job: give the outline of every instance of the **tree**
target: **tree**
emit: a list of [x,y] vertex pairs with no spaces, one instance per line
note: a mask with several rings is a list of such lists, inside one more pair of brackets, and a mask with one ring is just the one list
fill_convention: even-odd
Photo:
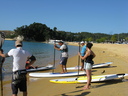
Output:
[[58,32],[57,27],[55,27],[52,29],[51,29],[44,24],[40,23],[39,23],[33,22],[35,23],[28,25],[30,26],[25,25],[20,27],[18,27],[14,30],[15,32],[16,33],[12,36],[19,36],[17,35],[24,36],[25,40],[29,40],[42,41],[46,41],[50,39],[55,39],[67,41],[87,41],[91,42],[89,41],[105,42],[116,42],[118,37],[121,39],[119,40],[124,40],[127,36],[128,38],[128,33],[124,33],[111,35],[102,33],[98,33],[84,32],[73,33],[71,32],[59,31]]
[[117,40],[117,36],[116,35],[112,35],[111,39],[112,43],[116,42]]

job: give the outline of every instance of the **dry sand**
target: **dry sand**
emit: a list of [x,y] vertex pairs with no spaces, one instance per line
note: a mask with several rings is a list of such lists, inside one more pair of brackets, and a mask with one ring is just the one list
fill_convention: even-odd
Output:
[[[128,77],[125,78],[125,82],[119,79],[115,80],[108,81],[104,82],[92,83],[91,88],[92,89],[86,90],[81,90],[82,88],[86,83],[84,84],[60,84],[50,83],[49,80],[54,79],[56,78],[33,78],[28,76],[28,96],[128,96]],[[127,60],[128,54],[127,56],[128,49],[128,45],[122,44],[94,44],[93,48],[92,49],[95,53],[96,54],[96,58],[94,60],[95,64],[99,63],[108,62],[112,62],[114,63],[110,66],[112,67],[105,68],[101,68],[93,69],[92,75],[101,75],[103,70],[105,70],[105,73],[103,74],[111,74],[124,73],[128,73],[128,58]],[[74,56],[74,57],[69,58],[67,67],[70,67],[78,65],[78,56]],[[60,68],[58,67],[53,71],[58,72],[60,71]],[[71,45],[77,45],[77,43],[68,43]],[[50,71],[42,71],[45,72],[52,72],[52,70],[48,70]],[[22,92],[21,94],[20,91],[18,96],[22,96]],[[76,54],[78,51],[79,50],[76,50]],[[62,77],[60,78],[64,78],[66,77]],[[59,78],[58,76],[57,78]],[[79,88],[76,88],[77,87]]]

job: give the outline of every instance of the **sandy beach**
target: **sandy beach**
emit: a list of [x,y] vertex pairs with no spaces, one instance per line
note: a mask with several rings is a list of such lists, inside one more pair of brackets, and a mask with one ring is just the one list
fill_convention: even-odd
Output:
[[[82,90],[82,87],[87,83],[77,84],[60,84],[50,83],[49,80],[59,78],[66,78],[64,77],[46,78],[33,78],[28,76],[28,96],[128,96],[128,91],[127,93],[128,85],[128,77],[125,78],[124,81],[123,81],[119,79],[102,82],[94,83],[92,83],[91,88],[88,90]],[[93,69],[92,75],[102,75],[102,73],[105,69],[105,73],[103,73],[104,74],[113,74],[124,73],[128,73],[128,58],[127,60],[128,45],[124,44],[96,44],[94,43],[92,50],[95,52],[96,56],[96,57],[94,60],[95,64],[100,63],[109,62],[113,62],[113,63],[110,67]],[[70,67],[77,66],[78,64],[78,56],[76,55],[76,56],[69,58],[67,66]],[[57,68],[53,71],[56,72],[60,72],[60,68],[58,65]],[[77,46],[77,43],[69,43],[69,45],[72,45]],[[20,91],[18,96],[22,96],[22,94]],[[45,72],[52,72],[52,70],[48,70],[50,71],[42,71]],[[78,50],[76,50],[76,54],[78,52]],[[76,75],[75,77],[77,77]],[[5,94],[5,91],[4,92]]]

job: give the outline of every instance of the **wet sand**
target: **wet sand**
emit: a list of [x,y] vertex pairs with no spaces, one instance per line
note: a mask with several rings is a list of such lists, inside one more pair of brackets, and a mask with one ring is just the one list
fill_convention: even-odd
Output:
[[[92,89],[86,90],[81,90],[82,88],[86,83],[80,84],[60,84],[50,83],[49,80],[59,78],[66,78],[64,77],[46,78],[33,78],[28,76],[28,96],[128,96],[128,91],[127,93],[128,85],[128,77],[125,78],[125,82],[119,79],[109,81],[94,83],[92,83],[91,88]],[[94,44],[93,48],[92,49],[95,53],[96,54],[96,58],[94,60],[95,64],[100,63],[109,62],[113,62],[113,63],[110,67],[93,69],[92,75],[101,75],[103,74],[101,73],[105,70],[105,73],[102,73],[104,74],[113,74],[124,73],[128,73],[128,58],[127,60],[128,54],[127,56],[128,49],[128,45],[124,44]],[[70,67],[79,65],[78,64],[78,56],[76,55],[76,56],[69,58],[67,66]],[[60,72],[61,70],[59,66],[57,66],[57,68],[53,71],[56,72]],[[68,43],[71,45],[77,45],[77,43]],[[42,71],[45,72],[52,72],[52,70],[48,70],[50,71]],[[18,96],[22,96],[22,92],[21,94],[20,91]],[[78,50],[76,50],[76,54],[77,54]],[[75,77],[77,77],[76,75]]]

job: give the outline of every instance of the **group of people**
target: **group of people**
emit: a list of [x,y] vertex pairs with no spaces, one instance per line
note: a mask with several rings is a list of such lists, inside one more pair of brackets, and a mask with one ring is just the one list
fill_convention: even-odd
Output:
[[[79,57],[80,55],[81,61],[81,70],[85,70],[86,71],[87,79],[88,77],[87,82],[88,83],[84,86],[83,90],[89,89],[91,84],[91,78],[92,80],[91,75],[91,71],[93,63],[94,65],[93,59],[96,55],[95,54],[91,49],[93,45],[92,43],[87,43],[86,46],[84,41],[80,42],[80,43],[82,47],[80,52],[78,52]],[[61,47],[56,46],[56,44],[54,44],[54,48],[60,51],[61,51],[60,65],[62,69],[62,73],[66,73],[67,71],[66,67],[68,58],[68,48],[66,44],[65,45],[63,41],[59,41],[58,43]]]
[[[13,71],[12,77],[12,81],[11,85],[12,89],[12,96],[17,96],[18,92],[18,89],[23,92],[23,96],[27,96],[27,86],[26,79],[27,81],[26,76],[26,68],[32,66],[32,65],[36,60],[35,56],[34,56],[30,53],[22,48],[23,46],[23,45],[22,41],[17,40],[15,43],[15,47],[16,47],[15,49],[11,49],[8,53],[4,54],[3,51],[0,50],[0,55],[3,59],[3,63],[4,62],[4,58],[7,57],[8,57],[12,56],[13,58],[13,67],[12,71]],[[81,41],[83,42],[80,43],[82,47],[81,52],[78,52],[79,57],[80,55],[81,61],[81,70],[85,70],[86,72],[87,77],[88,79],[87,83],[84,87],[83,89],[89,89],[91,82],[91,69],[93,64],[93,60],[92,60],[95,56],[94,52],[91,49],[91,47],[94,45],[91,43],[87,43],[85,46],[85,42]],[[67,73],[66,64],[67,66],[68,56],[68,47],[63,41],[59,41],[58,44],[59,45],[58,47],[55,43],[54,45],[54,49],[61,51],[60,62],[59,62],[60,64],[61,69],[62,67],[62,72],[60,73]],[[26,62],[27,60],[27,64],[26,66]]]
[[[91,71],[93,63],[94,65],[93,59],[96,55],[95,54],[91,49],[93,45],[92,43],[87,43],[86,46],[84,41],[82,41],[78,44],[81,44],[82,47],[80,52],[78,52],[79,57],[80,55],[81,61],[81,70],[80,68],[81,71],[84,70],[86,71],[86,73],[88,80],[87,78],[87,83],[84,87],[83,90],[89,89],[91,84],[91,78],[92,80],[91,75]],[[54,44],[54,48],[60,51],[61,51],[60,63],[61,69],[62,67],[62,72],[60,73],[67,73],[66,64],[67,66],[68,54],[68,48],[66,44],[65,45],[63,41],[59,41],[58,43],[61,47],[56,46],[56,44]]]

